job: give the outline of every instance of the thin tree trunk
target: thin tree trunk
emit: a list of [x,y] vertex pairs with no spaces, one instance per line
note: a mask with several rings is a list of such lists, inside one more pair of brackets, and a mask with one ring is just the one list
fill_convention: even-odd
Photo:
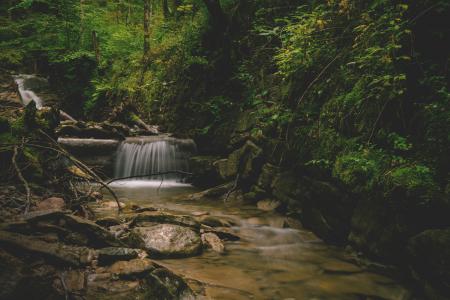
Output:
[[163,12],[164,18],[168,18],[170,15],[169,7],[168,4],[168,0],[162,0]]
[[96,31],[92,31],[92,39],[93,49],[95,53],[97,63],[101,62],[100,61],[100,54],[98,38]]
[[150,33],[149,29],[150,17],[150,0],[144,0],[144,18],[143,22],[144,30],[144,56],[147,56],[150,48]]

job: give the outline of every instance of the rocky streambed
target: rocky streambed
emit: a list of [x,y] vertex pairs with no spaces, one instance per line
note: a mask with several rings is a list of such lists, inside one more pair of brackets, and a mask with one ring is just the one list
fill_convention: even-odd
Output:
[[133,248],[141,249],[157,264],[171,270],[185,281],[198,299],[415,299],[413,295],[390,268],[362,260],[352,252],[325,244],[312,233],[302,228],[299,222],[272,211],[270,205],[257,207],[243,204],[238,194],[230,196],[227,201],[195,190],[188,185],[169,183],[160,187],[155,182],[131,181],[115,183],[114,188],[124,207],[124,213],[118,214],[110,198],[91,206],[99,218],[96,223],[102,224],[118,239]]

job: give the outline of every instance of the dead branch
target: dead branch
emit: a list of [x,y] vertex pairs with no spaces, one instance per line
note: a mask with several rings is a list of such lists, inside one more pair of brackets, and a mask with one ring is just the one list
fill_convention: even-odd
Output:
[[227,202],[228,199],[231,194],[232,193],[237,190],[239,180],[240,176],[240,175],[239,171],[237,174],[232,188],[228,191],[224,200],[224,202]]
[[87,166],[69,153],[51,137],[46,133],[43,130],[39,129],[39,132],[47,138],[58,150],[57,152],[61,153],[62,154],[78,167],[84,171],[89,175],[91,176],[93,181],[99,184],[103,187],[107,189],[114,198],[117,204],[119,213],[122,210],[118,198],[115,193],[98,175]]

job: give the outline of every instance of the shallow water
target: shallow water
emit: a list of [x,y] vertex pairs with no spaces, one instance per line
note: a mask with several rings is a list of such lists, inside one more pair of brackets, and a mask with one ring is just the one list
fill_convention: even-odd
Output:
[[204,212],[233,221],[237,225],[231,228],[242,240],[235,242],[225,242],[226,254],[222,255],[208,250],[198,257],[160,260],[158,262],[186,278],[194,286],[200,287],[196,282],[204,283],[201,299],[413,299],[410,292],[395,279],[360,266],[356,262],[352,254],[342,249],[325,244],[309,231],[302,229],[283,228],[285,218],[275,213],[258,211],[255,207],[226,205],[221,201],[189,201],[187,195],[197,191],[190,186],[173,182],[158,182],[133,181],[115,183],[113,187],[122,202],[155,207],[179,214],[192,214]]

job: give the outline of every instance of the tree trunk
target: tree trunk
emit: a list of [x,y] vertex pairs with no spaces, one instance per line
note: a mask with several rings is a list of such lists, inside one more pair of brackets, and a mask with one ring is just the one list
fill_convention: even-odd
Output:
[[203,0],[204,3],[210,15],[210,21],[212,25],[217,32],[225,32],[227,28],[227,19],[225,14],[223,11],[219,0]]
[[144,25],[143,23],[144,29],[144,56],[147,56],[150,48],[150,33],[149,29],[150,15],[150,0],[144,0]]
[[92,38],[93,50],[94,50],[97,63],[98,65],[100,61],[100,54],[98,38],[96,31],[92,31]]
[[169,7],[168,4],[168,0],[162,0],[163,12],[164,18],[168,18],[170,15]]

